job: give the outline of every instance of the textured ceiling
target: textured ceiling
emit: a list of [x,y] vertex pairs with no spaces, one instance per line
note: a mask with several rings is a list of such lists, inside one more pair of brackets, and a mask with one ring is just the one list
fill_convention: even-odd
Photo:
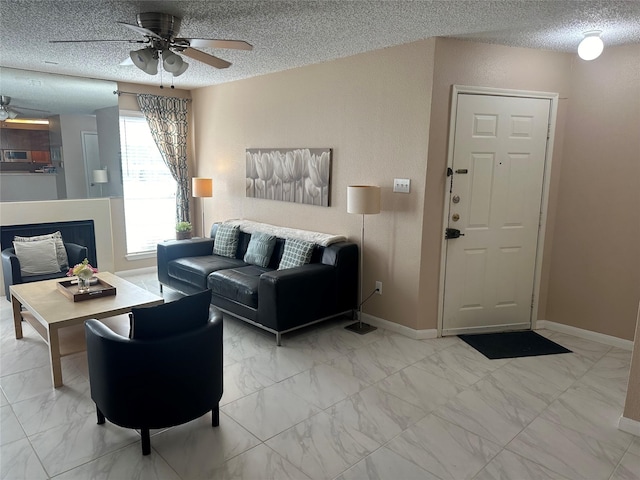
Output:
[[[606,46],[640,43],[640,1],[594,0],[413,0],[361,1],[357,0],[277,1],[245,1],[241,0],[203,1],[0,0],[0,66],[26,70],[154,85],[170,85],[172,77],[166,73],[150,76],[133,66],[119,66],[131,50],[139,47],[126,42],[108,42],[51,44],[48,40],[137,40],[143,38],[116,22],[135,23],[138,12],[158,11],[182,17],[181,37],[196,38],[241,39],[253,44],[254,51],[202,49],[233,63],[229,69],[219,70],[189,59],[190,68],[173,82],[177,88],[190,89],[284,70],[435,36],[448,36],[504,45],[575,52],[584,31],[600,29]],[[5,75],[0,78],[0,94],[9,83]]]

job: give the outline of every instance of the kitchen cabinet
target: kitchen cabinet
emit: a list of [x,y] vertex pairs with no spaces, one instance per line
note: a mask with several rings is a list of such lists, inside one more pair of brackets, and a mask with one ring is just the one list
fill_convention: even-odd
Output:
[[32,162],[37,163],[47,164],[51,163],[50,152],[48,151],[32,150],[31,153]]

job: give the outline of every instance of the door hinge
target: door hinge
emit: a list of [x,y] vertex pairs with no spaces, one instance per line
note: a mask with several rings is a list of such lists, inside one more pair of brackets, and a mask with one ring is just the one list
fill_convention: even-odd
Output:
[[550,138],[551,128],[551,124],[548,124],[547,137],[548,140]]
[[535,308],[534,307],[535,301],[535,294],[532,294],[531,303],[531,309]]

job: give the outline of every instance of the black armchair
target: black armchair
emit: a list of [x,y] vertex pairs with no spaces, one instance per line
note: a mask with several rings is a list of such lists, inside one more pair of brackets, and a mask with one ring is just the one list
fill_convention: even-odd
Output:
[[[50,274],[29,276],[24,278],[21,274],[21,269],[19,260],[15,253],[15,249],[11,247],[1,251],[1,259],[6,300],[11,301],[9,287],[18,284],[65,277],[67,273],[66,270]],[[88,257],[88,248],[74,243],[69,243],[65,242],[64,244],[68,259],[69,266],[73,266],[81,262]]]
[[208,411],[212,411],[212,426],[219,426],[219,402],[223,393],[222,314],[214,306],[205,325],[177,334],[144,340],[130,339],[117,334],[97,320],[87,320],[85,325],[91,396],[97,407],[98,424],[103,424],[106,419],[117,425],[127,428],[139,428],[141,432],[143,456],[150,453],[150,429],[163,428],[182,424],[200,417]]

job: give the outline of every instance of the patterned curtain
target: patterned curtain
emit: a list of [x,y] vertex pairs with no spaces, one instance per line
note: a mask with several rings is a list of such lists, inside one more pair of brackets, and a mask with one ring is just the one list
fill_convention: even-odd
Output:
[[165,162],[177,184],[176,201],[176,222],[190,221],[189,204],[190,190],[187,162],[187,133],[188,129],[187,114],[187,108],[188,100],[180,98],[159,96],[148,94],[138,94],[137,98],[139,106],[149,125],[153,137]]

